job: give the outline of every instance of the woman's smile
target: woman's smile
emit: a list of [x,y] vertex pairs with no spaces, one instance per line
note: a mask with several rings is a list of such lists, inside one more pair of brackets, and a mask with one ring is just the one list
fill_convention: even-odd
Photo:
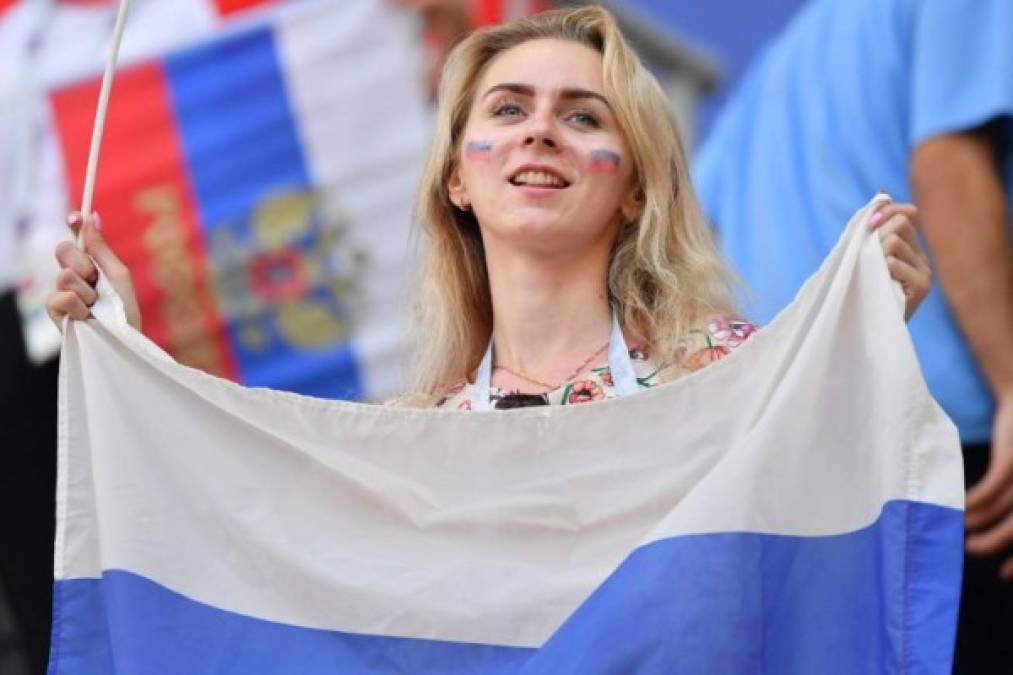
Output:
[[565,178],[561,172],[547,165],[526,164],[512,172],[511,176],[507,181],[511,187],[510,189],[518,192],[526,199],[542,200],[555,197],[559,195],[570,186],[571,182]]
[[508,181],[514,185],[529,185],[564,189],[570,184],[561,174],[561,173],[550,167],[534,165],[525,165],[513,173],[512,177]]

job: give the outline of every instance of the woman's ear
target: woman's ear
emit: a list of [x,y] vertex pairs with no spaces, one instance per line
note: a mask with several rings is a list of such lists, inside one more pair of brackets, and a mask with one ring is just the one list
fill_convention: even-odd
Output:
[[470,207],[470,201],[468,197],[466,186],[458,168],[454,167],[450,174],[447,185],[449,196],[452,203],[460,210],[468,210]]
[[631,223],[636,221],[639,217],[642,211],[645,200],[645,195],[641,186],[635,183],[627,193],[620,205],[620,210],[623,216],[624,223]]

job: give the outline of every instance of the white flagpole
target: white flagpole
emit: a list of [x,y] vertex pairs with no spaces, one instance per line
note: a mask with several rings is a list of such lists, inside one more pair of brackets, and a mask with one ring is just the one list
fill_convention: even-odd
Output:
[[82,217],[86,219],[91,216],[95,183],[102,133],[104,128],[110,93],[120,45],[125,26],[127,13],[131,0],[120,0],[120,3],[109,48],[98,101],[91,140],[81,204]]

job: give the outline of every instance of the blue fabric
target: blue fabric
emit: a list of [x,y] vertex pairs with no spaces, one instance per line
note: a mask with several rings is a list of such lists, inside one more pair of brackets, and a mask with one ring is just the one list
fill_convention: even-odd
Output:
[[[242,384],[291,390],[318,397],[360,399],[364,393],[356,355],[349,341],[309,347],[295,344],[279,329],[278,301],[257,302],[257,286],[248,289],[256,260],[270,261],[269,253],[283,253],[300,268],[325,265],[333,257],[321,217],[315,212],[281,252],[267,244],[253,224],[259,208],[272,198],[283,194],[311,195],[311,181],[276,49],[274,33],[268,28],[256,28],[168,56],[164,66],[187,163],[190,169],[205,242],[213,266],[225,269],[224,281],[215,287]],[[304,308],[349,320],[351,310],[334,297],[326,276],[308,281],[309,287],[299,301]],[[282,281],[295,273],[288,265],[264,265],[265,274]],[[242,339],[251,326],[264,337],[253,341]]]
[[[603,673],[740,675],[747,673],[850,675],[857,673],[949,673],[961,566],[963,523],[961,511],[917,502],[888,502],[877,521],[865,529],[835,536],[807,537],[747,533],[702,534],[661,540],[637,549],[540,649],[536,649],[312,630],[248,617],[198,603],[145,578],[123,571],[107,571],[101,579],[72,579],[56,583],[50,675],[108,675],[321,673],[590,674]],[[107,645],[117,643],[115,663]]]
[[[719,232],[722,249],[747,286],[742,299],[744,313],[757,323],[766,323],[793,298],[803,281],[814,272],[840,234],[841,224],[880,188],[899,201],[913,200],[907,178],[909,156],[916,143],[937,134],[974,128],[996,120],[1003,130],[1002,162],[1007,193],[1013,198],[1013,3],[1008,0],[816,0],[806,5],[751,69],[698,154],[693,173],[705,210]],[[910,323],[915,345],[931,392],[958,425],[964,443],[989,439],[995,404],[937,286]]]

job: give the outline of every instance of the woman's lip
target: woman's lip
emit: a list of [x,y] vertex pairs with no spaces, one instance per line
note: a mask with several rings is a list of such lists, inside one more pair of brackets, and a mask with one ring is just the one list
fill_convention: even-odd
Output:
[[512,186],[521,191],[525,196],[533,198],[544,198],[556,195],[566,189],[565,187],[557,187],[534,185],[514,185],[511,183]]
[[565,184],[564,187],[568,187],[571,182],[565,178],[561,172],[553,167],[537,164],[525,164],[513,171],[508,181],[512,183],[515,178],[520,175],[527,172],[544,173],[554,176]]

